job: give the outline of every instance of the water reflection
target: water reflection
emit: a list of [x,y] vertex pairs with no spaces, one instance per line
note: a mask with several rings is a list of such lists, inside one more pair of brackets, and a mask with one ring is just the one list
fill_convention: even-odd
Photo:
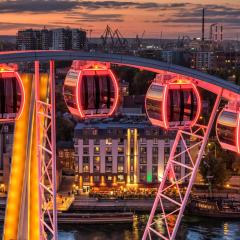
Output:
[[[127,240],[136,240],[141,239],[147,221],[148,215],[136,215],[134,218],[134,224],[115,224],[93,225],[79,225],[75,224],[69,225],[67,224],[63,225],[59,225],[59,240]],[[193,217],[184,217],[184,218],[180,227],[179,232],[176,238],[178,240],[240,240],[240,221],[227,221],[214,219]],[[159,221],[161,215],[159,215],[155,226],[158,230],[165,231],[165,226],[162,220]],[[3,228],[2,224],[0,224],[0,239],[2,234]],[[156,237],[152,237],[152,240],[158,239]]]
[[[115,224],[93,225],[59,225],[59,240],[76,240],[80,239],[89,240],[136,240],[141,239],[148,217],[148,215],[135,215],[133,224]],[[185,217],[180,227],[179,232],[176,238],[178,240],[236,240],[240,240],[240,221],[226,221],[211,219],[202,218],[194,217]],[[161,231],[166,234],[166,230],[165,225],[163,220],[159,220],[161,216],[158,214],[154,228]],[[156,237],[152,237],[152,240],[159,239]]]

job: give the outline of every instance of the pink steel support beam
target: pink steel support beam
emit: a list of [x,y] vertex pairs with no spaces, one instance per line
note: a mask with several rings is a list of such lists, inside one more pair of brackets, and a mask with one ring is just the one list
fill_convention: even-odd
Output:
[[[49,78],[50,86],[47,86],[50,91],[50,96],[47,97],[46,100],[40,99],[40,90],[39,67],[39,62],[35,61],[35,66],[36,106],[36,120],[37,142],[37,152],[39,172],[39,201],[40,235],[40,239],[49,239],[56,240],[58,239],[57,230],[57,219],[56,196],[56,134],[55,111],[55,82],[54,65],[54,61],[50,61],[50,76]],[[47,91],[47,96],[49,93]]]
[[[163,178],[157,193],[142,239],[144,240],[149,239],[153,239],[155,237],[166,240],[174,240],[176,236],[186,205],[193,185],[195,180],[200,163],[214,122],[222,95],[222,89],[220,89],[215,101],[207,126],[197,124],[188,130],[179,130],[176,136],[164,174]],[[165,232],[157,227],[157,220],[154,219],[158,206],[162,213],[160,219],[163,223]],[[190,163],[182,163],[180,159],[182,154],[187,154]],[[186,191],[183,191],[179,185],[183,182],[189,182]],[[177,174],[176,168],[179,168],[184,171],[184,175],[180,177]],[[177,146],[182,143],[185,149],[181,152],[177,152]],[[190,139],[195,139],[195,142],[189,147],[186,141]],[[172,195],[172,193],[168,190],[173,190],[177,192],[177,197]],[[167,206],[171,205],[171,211],[167,213]],[[196,156],[191,152],[195,150]]]

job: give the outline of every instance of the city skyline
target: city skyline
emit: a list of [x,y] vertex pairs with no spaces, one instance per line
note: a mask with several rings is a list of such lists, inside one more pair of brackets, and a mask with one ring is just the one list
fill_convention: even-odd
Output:
[[145,30],[144,38],[176,38],[179,36],[188,35],[191,37],[200,37],[201,33],[201,26],[202,8],[206,8],[206,30],[205,30],[207,38],[209,34],[209,25],[213,23],[218,23],[224,25],[224,39],[236,39],[240,21],[240,3],[236,0],[231,1],[231,4],[224,0],[196,1],[191,0],[187,1],[179,0],[162,1],[150,0],[143,0],[99,1],[45,1],[43,5],[41,1],[31,1],[27,0],[13,1],[4,1],[0,0],[0,10],[1,14],[0,29],[0,35],[15,35],[17,30],[25,28],[42,28],[45,26],[49,28],[54,28],[70,26],[76,28],[83,28],[92,32],[92,37],[99,37],[103,32],[107,24],[119,29],[125,37],[134,37],[138,34],[140,37]]

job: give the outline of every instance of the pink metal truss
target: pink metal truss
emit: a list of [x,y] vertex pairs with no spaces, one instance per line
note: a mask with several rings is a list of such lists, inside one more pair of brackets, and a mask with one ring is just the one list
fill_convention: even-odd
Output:
[[37,155],[38,159],[39,179],[39,209],[40,231],[40,239],[48,239],[57,240],[57,219],[56,196],[56,137],[55,114],[55,82],[54,65],[54,61],[50,61],[50,72],[49,83],[47,95],[46,101],[43,101],[40,97],[40,89],[39,82],[40,84],[39,73],[39,62],[35,60],[35,87],[36,109],[36,120],[37,142]]
[[[205,149],[212,126],[214,122],[223,91],[221,89],[216,98],[212,112],[207,125],[203,125],[197,124],[188,130],[179,130],[177,133],[162,180],[155,199],[143,236],[143,240],[149,239],[150,240],[158,238],[158,239],[171,240],[175,239],[188,199],[197,174],[198,169]],[[188,163],[181,163],[181,154],[186,154],[189,160]],[[177,152],[177,146],[182,143],[185,149],[181,152]],[[161,217],[156,220],[155,218],[158,207],[161,213]],[[188,183],[187,188],[183,190],[179,185],[184,182],[184,183]],[[179,177],[177,169],[185,173]],[[187,141],[191,141],[191,144],[187,144]],[[162,227],[159,227],[160,223]]]

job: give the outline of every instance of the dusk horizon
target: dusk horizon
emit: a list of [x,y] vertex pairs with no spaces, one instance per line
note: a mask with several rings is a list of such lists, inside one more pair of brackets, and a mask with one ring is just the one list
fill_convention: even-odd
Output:
[[201,37],[202,9],[205,8],[205,30],[207,37],[209,34],[209,28],[211,24],[217,23],[223,25],[225,39],[236,39],[239,33],[238,31],[240,20],[240,4],[237,0],[231,1],[231,4],[224,0],[217,1],[195,1],[191,0],[187,1],[164,1],[148,0],[128,1],[124,0],[120,1],[45,1],[32,1],[27,0],[13,1],[4,1],[0,0],[0,7],[1,18],[0,25],[0,35],[16,35],[18,30],[27,28],[42,29],[43,27],[50,28],[60,28],[70,26],[73,28],[81,28],[91,32],[91,37],[100,37],[108,23],[114,29],[118,29],[123,33],[124,37],[133,38],[137,35],[141,36],[145,30],[144,38],[176,38],[179,36],[187,35],[192,38]]

